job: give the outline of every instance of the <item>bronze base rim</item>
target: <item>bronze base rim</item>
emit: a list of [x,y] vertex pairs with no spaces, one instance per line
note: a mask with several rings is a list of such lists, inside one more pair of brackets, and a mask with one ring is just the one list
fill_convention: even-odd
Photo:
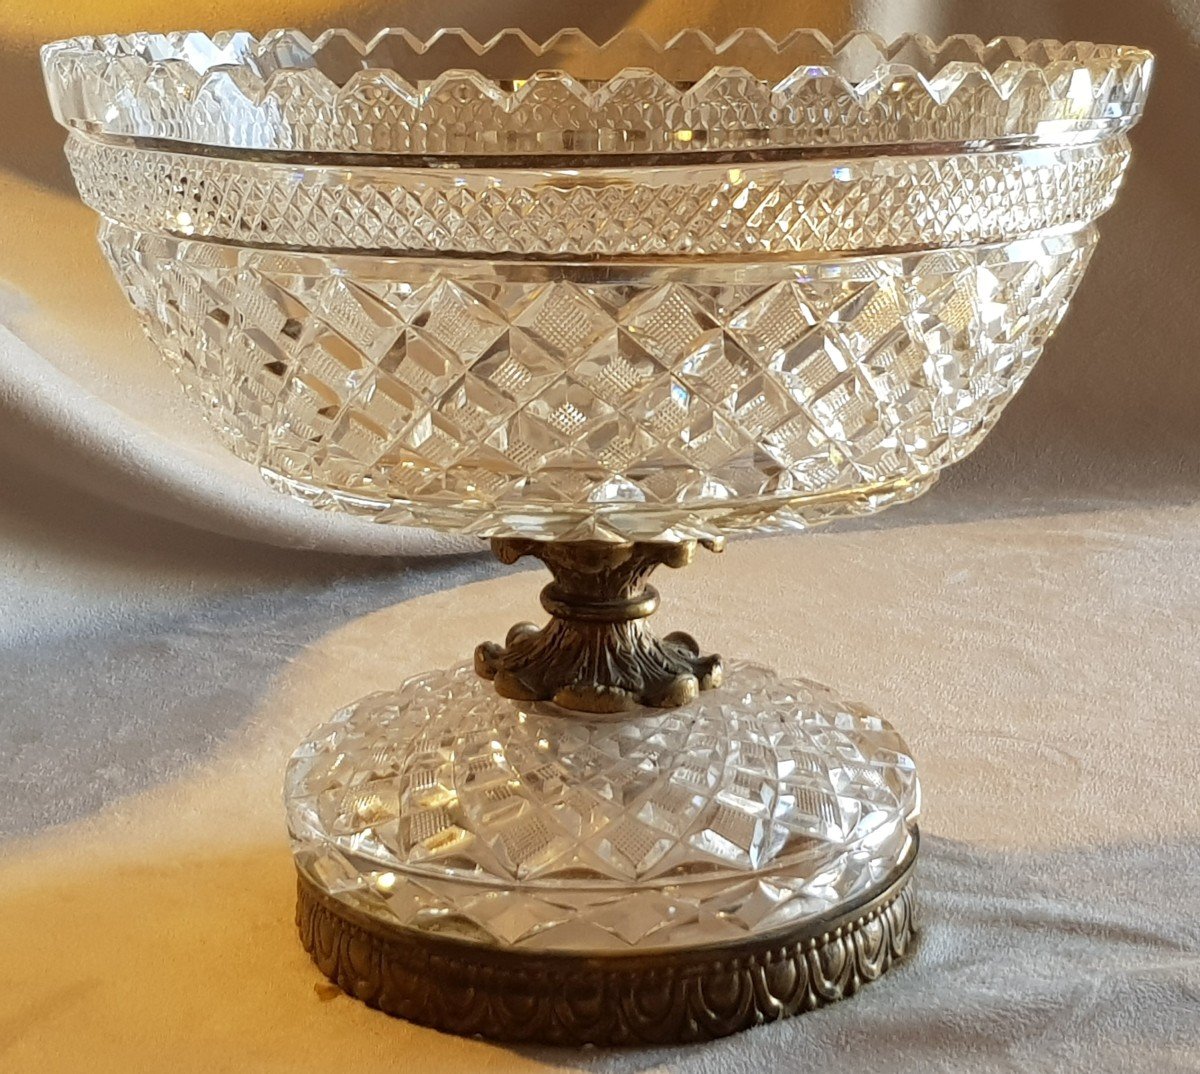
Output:
[[298,871],[297,923],[303,945],[321,971],[345,992],[384,1013],[446,1032],[523,1044],[623,1046],[700,1042],[810,1011],[850,996],[885,973],[908,951],[915,933],[912,877],[918,842],[916,835],[907,857],[872,891],[798,927],[730,945],[611,954],[503,950],[387,925],[336,901]]

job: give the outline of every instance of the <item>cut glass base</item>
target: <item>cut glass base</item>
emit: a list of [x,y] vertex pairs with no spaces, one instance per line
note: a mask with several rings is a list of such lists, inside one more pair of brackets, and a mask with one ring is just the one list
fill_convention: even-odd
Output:
[[365,697],[316,730],[292,757],[285,783],[289,825],[301,880],[338,905],[389,930],[506,951],[600,955],[679,951],[749,942],[799,928],[871,895],[912,853],[920,795],[913,762],[899,735],[881,718],[807,680],[784,681],[761,667],[734,663],[725,684],[682,708],[600,717],[502,699],[466,665],[412,679],[398,690]]

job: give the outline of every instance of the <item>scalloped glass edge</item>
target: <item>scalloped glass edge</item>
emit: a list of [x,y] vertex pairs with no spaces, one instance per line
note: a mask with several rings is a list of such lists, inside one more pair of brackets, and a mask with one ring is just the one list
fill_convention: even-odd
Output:
[[[635,152],[919,141],[967,141],[1028,135],[1042,138],[1126,129],[1140,117],[1154,64],[1150,52],[1133,47],[1014,38],[951,37],[939,43],[918,34],[888,42],[870,33],[851,34],[835,44],[816,31],[799,30],[776,41],[761,30],[743,29],[717,43],[698,30],[683,30],[661,45],[640,30],[624,30],[600,45],[578,30],[565,29],[539,45],[519,30],[505,30],[482,44],[463,30],[443,30],[424,41],[401,29],[384,30],[368,41],[334,28],[312,39],[294,30],[275,30],[258,39],[247,32],[139,34],[73,38],[44,46],[41,59],[55,115],[62,124],[98,133],[168,139],[229,147],[351,152]],[[429,124],[451,129],[449,135],[430,138]]]
[[[986,42],[974,35],[955,35],[938,42],[922,34],[906,34],[890,41],[866,31],[854,32],[834,42],[817,30],[798,29],[778,39],[758,28],[743,28],[716,42],[700,29],[684,28],[662,43],[641,29],[627,28],[601,43],[577,28],[565,28],[539,44],[518,28],[508,28],[481,42],[462,28],[445,28],[424,40],[401,28],[385,28],[366,41],[345,28],[329,28],[313,39],[295,29],[272,29],[260,38],[246,31],[225,31],[210,35],[193,31],[82,36],[48,44],[41,49],[44,60],[65,53],[97,52],[115,57],[134,56],[150,62],[184,61],[199,74],[218,67],[241,66],[265,79],[277,70],[317,68],[336,81],[338,69],[390,69],[402,77],[431,78],[451,70],[472,70],[497,81],[527,78],[549,68],[583,81],[611,78],[629,68],[648,67],[671,81],[697,81],[712,67],[738,66],[763,79],[779,79],[802,67],[820,66],[854,84],[870,80],[880,66],[903,65],[931,79],[952,63],[973,65],[992,73],[1012,61],[1046,67],[1062,62],[1079,63],[1151,60],[1151,53],[1136,47],[1003,36]],[[413,66],[403,71],[398,59]]]

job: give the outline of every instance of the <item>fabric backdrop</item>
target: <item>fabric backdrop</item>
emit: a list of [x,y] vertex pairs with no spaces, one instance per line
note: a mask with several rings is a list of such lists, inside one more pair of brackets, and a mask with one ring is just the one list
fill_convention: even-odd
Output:
[[[0,0],[0,614],[0,1070],[323,1070],[380,1063],[430,1070],[750,1071],[763,1069],[1200,1070],[1200,799],[1195,778],[1200,610],[1200,367],[1198,360],[1200,1],[1186,0],[942,0],[564,4],[294,0],[198,0],[187,8],[154,0]],[[335,707],[406,674],[467,655],[475,642],[534,612],[537,575],[500,571],[469,542],[314,512],[264,490],[253,470],[220,450],[140,333],[94,245],[94,217],[77,202],[41,88],[35,46],[59,35],[150,28],[347,24],[365,34],[383,25],[465,24],[480,36],[514,21],[538,35],[574,23],[601,37],[628,22],[661,33],[692,22],[722,34],[741,24],[945,33],[1040,35],[1146,45],[1160,57],[1147,117],[1134,133],[1134,164],[1080,292],[1040,365],[985,445],[915,506],[810,536],[741,543],[664,581],[664,625],[694,628],[730,656],[753,656],[878,702],[913,741],[928,797],[921,877],[924,937],[912,962],[850,1004],[705,1049],[594,1056],[496,1048],[396,1024],[324,991],[290,935],[287,849],[278,809],[279,770],[293,741]]]

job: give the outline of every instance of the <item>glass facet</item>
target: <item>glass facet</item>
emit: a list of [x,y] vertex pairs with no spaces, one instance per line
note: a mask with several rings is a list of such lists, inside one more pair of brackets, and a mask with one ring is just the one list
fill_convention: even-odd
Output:
[[701,259],[684,263],[554,263],[296,253],[237,248],[152,234],[109,223],[101,239],[119,278],[154,339],[235,453],[257,464],[271,483],[316,504],[377,518],[484,536],[665,539],[807,525],[909,499],[976,445],[1027,375],[1083,273],[1096,236],[1090,225],[989,246],[814,262]]
[[1141,115],[1152,67],[1151,54],[1137,48],[1004,37],[989,42],[963,35],[937,43],[913,34],[888,42],[868,33],[853,34],[835,44],[815,31],[799,30],[779,40],[749,28],[716,43],[699,31],[683,31],[662,45],[638,30],[627,30],[599,45],[577,30],[565,30],[540,45],[516,29],[480,43],[462,30],[444,30],[425,42],[402,30],[385,30],[368,42],[337,28],[312,39],[290,29],[264,35],[186,33],[83,37],[46,46],[42,57],[55,115],[65,125],[96,133],[250,149],[469,156],[528,154],[693,154],[710,151],[1016,140],[1060,142],[1128,129]]
[[502,699],[466,665],[412,679],[397,691],[365,697],[313,732],[289,765],[285,796],[298,866],[324,891],[380,921],[482,944],[531,950],[617,952],[730,942],[779,931],[861,895],[893,870],[910,850],[919,808],[919,787],[908,749],[890,725],[860,705],[843,702],[817,683],[783,680],[755,665],[731,666],[730,682],[681,709],[644,711],[608,719]]
[[590,168],[354,166],[313,157],[303,162],[215,157],[101,141],[75,134],[66,148],[83,199],[100,213],[131,226],[186,237],[304,250],[522,255],[533,257],[634,256],[650,257],[863,255],[872,251],[991,243],[1092,221],[1111,206],[1128,160],[1128,140],[1120,135],[1092,144],[952,153],[936,152],[755,162],[596,166]]
[[102,215],[102,245],[146,328],[229,445],[276,487],[322,507],[479,536],[667,540],[808,525],[909,500],[975,447],[1026,376],[1071,298],[1129,159],[1126,131],[1141,115],[1152,59],[1140,49],[1047,41],[850,37],[836,44],[803,30],[776,41],[754,30],[717,42],[690,30],[662,44],[629,30],[600,45],[571,30],[539,45],[515,30],[481,43],[456,30],[423,42],[396,30],[365,42],[338,30],[314,39],[283,30],[267,35],[146,34],[74,39],[44,49],[45,73],[82,197]]

